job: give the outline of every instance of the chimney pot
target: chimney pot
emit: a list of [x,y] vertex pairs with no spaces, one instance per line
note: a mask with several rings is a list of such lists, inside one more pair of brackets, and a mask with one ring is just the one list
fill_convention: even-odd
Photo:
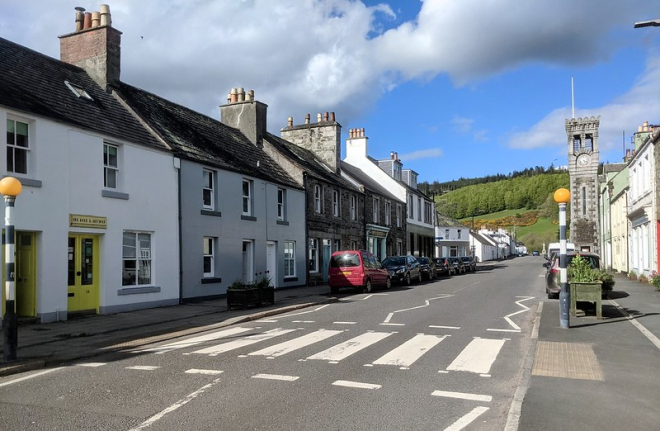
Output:
[[89,12],[85,12],[84,17],[84,22],[83,29],[87,29],[91,28],[92,24],[92,14]]
[[310,115],[308,112],[305,117],[305,124],[310,124]]
[[249,101],[253,101],[254,99],[254,90],[249,90],[247,94],[247,100]]
[[234,103],[237,102],[238,99],[237,88],[231,88],[230,93],[230,103]]
[[336,121],[335,118],[335,112],[330,112],[330,121],[334,122]]
[[290,116],[288,118],[288,127],[292,127],[293,125],[293,118],[294,117]]
[[75,24],[76,25],[75,30],[77,32],[81,31],[83,29],[84,21],[84,8],[80,7],[76,7],[76,11]]
[[92,13],[92,28],[95,28],[100,26],[100,13],[97,11],[93,12]]
[[111,17],[109,5],[105,4],[101,4],[100,6],[101,22],[100,21],[101,26],[111,26]]
[[390,156],[393,161],[394,158],[394,153],[395,152],[391,151]]
[[361,137],[365,137],[365,128],[362,128],[361,131]]
[[245,100],[245,93],[244,88],[240,87],[239,89],[238,87],[238,101],[240,102],[244,102]]
[[323,114],[319,113],[317,115],[317,123],[320,123],[322,120],[322,115]]
[[323,120],[325,122],[329,121],[329,114],[327,111],[324,113]]

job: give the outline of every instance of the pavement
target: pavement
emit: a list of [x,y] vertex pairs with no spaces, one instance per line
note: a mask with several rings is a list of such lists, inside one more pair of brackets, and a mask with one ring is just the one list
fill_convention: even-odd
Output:
[[[660,416],[660,293],[653,286],[618,275],[609,300],[603,301],[602,319],[597,319],[590,304],[582,304],[583,311],[570,319],[570,328],[560,328],[559,301],[542,298],[537,305],[532,338],[532,348],[526,360],[507,422],[507,430],[612,429],[657,429],[657,420]],[[79,360],[172,338],[194,334],[290,311],[338,301],[325,284],[313,286],[276,290],[274,305],[242,310],[228,310],[224,298],[174,306],[97,316],[86,316],[48,324],[19,322],[17,360],[6,362],[0,357],[0,377]]]

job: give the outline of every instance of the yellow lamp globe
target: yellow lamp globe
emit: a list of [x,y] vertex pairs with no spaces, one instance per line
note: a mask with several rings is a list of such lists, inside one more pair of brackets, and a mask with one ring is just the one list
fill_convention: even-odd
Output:
[[7,196],[12,196],[16,197],[21,193],[22,189],[22,185],[19,180],[13,177],[4,177],[0,182],[0,194]]
[[554,194],[554,200],[558,203],[568,203],[570,199],[570,191],[564,188],[559,188],[561,189],[556,190]]

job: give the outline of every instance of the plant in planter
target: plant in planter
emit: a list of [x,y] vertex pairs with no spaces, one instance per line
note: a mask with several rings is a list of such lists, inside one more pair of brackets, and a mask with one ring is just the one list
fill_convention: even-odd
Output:
[[603,283],[601,279],[603,273],[598,269],[592,268],[590,262],[586,259],[578,255],[574,257],[568,269],[568,276],[570,287],[571,314],[576,315],[577,301],[595,302],[597,318],[602,318],[602,311],[601,302],[603,295],[603,291],[602,287]]
[[241,280],[236,280],[227,288],[227,305],[228,309],[237,308],[246,308],[250,305],[260,305],[261,300],[260,297],[260,292],[254,283],[245,283]]
[[654,270],[651,276],[650,283],[651,284],[658,290],[660,290],[660,274],[659,274],[655,271]]
[[636,280],[637,278],[637,276],[635,272],[634,271],[630,271],[628,274],[628,278],[631,280]]
[[271,284],[271,279],[266,276],[262,276],[255,284],[259,292],[260,298],[260,303],[265,303],[274,304],[274,293],[275,289]]

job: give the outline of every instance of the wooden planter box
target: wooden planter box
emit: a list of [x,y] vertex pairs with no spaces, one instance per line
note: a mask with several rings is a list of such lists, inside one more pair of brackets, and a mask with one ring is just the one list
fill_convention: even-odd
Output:
[[274,304],[274,287],[260,288],[251,288],[233,289],[229,288],[227,291],[227,307],[229,310],[234,309],[244,309],[253,306],[259,306],[265,303]]
[[570,307],[570,313],[574,318],[576,315],[576,305],[578,301],[591,302],[596,305],[596,314],[598,319],[602,319],[602,282],[598,281],[599,282],[570,282],[570,298],[571,302]]

